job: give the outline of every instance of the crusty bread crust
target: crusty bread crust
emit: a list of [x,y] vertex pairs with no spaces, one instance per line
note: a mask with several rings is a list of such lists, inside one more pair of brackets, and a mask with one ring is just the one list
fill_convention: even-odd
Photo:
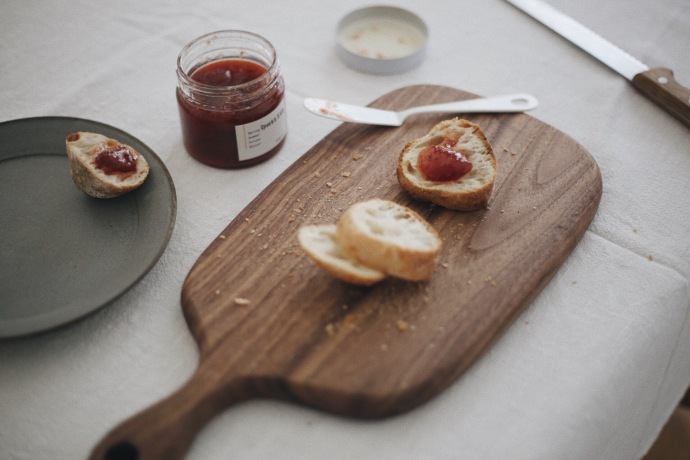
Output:
[[305,252],[315,264],[337,278],[349,283],[360,285],[370,285],[378,282],[386,278],[386,274],[380,271],[362,265],[345,253],[338,245],[335,240],[336,228],[335,224],[301,226],[298,232],[298,240]]
[[99,152],[110,144],[120,144],[118,141],[97,133],[85,132],[75,132],[66,137],[66,147],[72,179],[77,187],[87,195],[97,198],[113,198],[129,192],[139,187],[149,174],[149,166],[143,155],[129,145],[123,144],[136,159],[137,166],[136,171],[124,177],[118,174],[108,175],[95,166],[94,161]]
[[[417,199],[434,203],[452,210],[471,211],[485,208],[488,204],[496,178],[497,169],[496,158],[491,146],[479,126],[464,119],[456,118],[441,122],[433,127],[428,134],[407,143],[400,154],[397,169],[398,182],[404,190]],[[423,177],[417,166],[419,155],[423,149],[431,145],[437,145],[449,139],[455,141],[455,147],[463,152],[472,165],[472,170],[456,181],[444,182],[430,181]]]
[[340,219],[337,226],[336,241],[343,250],[362,264],[396,277],[414,281],[427,280],[432,276],[441,247],[441,240],[434,228],[423,218],[409,208],[390,201],[378,199],[356,203],[347,210]]

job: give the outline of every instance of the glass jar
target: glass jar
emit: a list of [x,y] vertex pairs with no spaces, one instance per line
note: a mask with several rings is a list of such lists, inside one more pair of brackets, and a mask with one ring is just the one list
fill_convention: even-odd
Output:
[[268,159],[277,153],[283,145],[287,132],[287,124],[285,108],[284,85],[277,56],[271,43],[259,35],[243,31],[230,30],[211,33],[197,38],[183,48],[177,59],[177,70],[178,84],[176,93],[185,148],[192,157],[205,164],[220,168],[239,168],[253,165]]

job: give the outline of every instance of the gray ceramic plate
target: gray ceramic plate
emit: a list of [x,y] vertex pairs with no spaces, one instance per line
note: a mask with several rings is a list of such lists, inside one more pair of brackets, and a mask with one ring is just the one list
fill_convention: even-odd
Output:
[[[163,252],[171,236],[176,216],[176,193],[169,172],[158,156],[142,142],[117,128],[89,120],[60,117],[25,118],[0,124],[0,338],[15,337],[47,330],[68,323],[108,304],[135,284],[152,268]],[[142,186],[133,192],[114,199],[102,200],[91,198],[77,189],[71,179],[65,148],[65,137],[74,131],[91,131],[98,132],[132,146],[145,156],[150,166],[150,174]]]

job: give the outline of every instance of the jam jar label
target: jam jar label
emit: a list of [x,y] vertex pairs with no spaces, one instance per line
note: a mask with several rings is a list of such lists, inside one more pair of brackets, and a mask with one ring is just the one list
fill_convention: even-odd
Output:
[[267,153],[275,147],[283,140],[287,132],[286,105],[284,97],[276,108],[269,114],[253,122],[235,127],[238,147],[238,160],[243,161],[258,157]]

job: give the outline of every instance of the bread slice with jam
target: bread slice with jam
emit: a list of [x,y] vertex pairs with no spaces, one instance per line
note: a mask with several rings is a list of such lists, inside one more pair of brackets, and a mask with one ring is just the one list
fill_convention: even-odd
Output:
[[87,195],[97,198],[111,198],[123,195],[137,188],[142,185],[149,173],[149,166],[144,156],[132,147],[98,133],[86,132],[76,132],[68,135],[66,139],[66,147],[72,179],[77,187]]
[[495,155],[489,142],[479,126],[467,120],[455,118],[437,123],[429,133],[406,144],[399,157],[397,169],[397,176],[400,186],[416,199],[431,202],[449,209],[463,211],[474,211],[487,207],[494,185],[497,173],[497,164]]

